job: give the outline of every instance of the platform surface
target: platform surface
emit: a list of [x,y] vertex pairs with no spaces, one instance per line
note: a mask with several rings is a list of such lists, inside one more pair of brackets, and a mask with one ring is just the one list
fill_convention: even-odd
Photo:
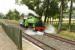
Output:
[[0,50],[18,50],[17,47],[13,42],[6,34],[0,25]]

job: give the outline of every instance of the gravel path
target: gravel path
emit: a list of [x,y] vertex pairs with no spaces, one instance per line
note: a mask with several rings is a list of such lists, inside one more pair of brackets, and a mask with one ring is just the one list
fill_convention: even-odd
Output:
[[5,33],[1,26],[0,27],[0,50],[17,50],[17,47],[16,46],[12,41]]

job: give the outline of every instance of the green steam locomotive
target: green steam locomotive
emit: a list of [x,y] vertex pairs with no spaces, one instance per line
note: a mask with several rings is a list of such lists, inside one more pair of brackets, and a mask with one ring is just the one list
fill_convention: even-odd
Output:
[[43,22],[42,21],[39,17],[35,17],[32,16],[28,17],[28,18],[23,20],[23,24],[22,25],[26,28],[32,28],[37,31],[44,31],[45,27]]

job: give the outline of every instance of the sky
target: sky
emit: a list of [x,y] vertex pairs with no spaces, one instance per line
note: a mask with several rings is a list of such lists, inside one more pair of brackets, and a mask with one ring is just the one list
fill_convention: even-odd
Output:
[[[28,15],[30,13],[31,13],[37,16],[37,14],[33,11],[29,9],[26,5],[20,4],[22,5],[17,5],[15,2],[15,0],[0,0],[0,13],[6,14],[10,11],[8,10],[12,10],[13,11],[15,9],[21,13],[19,14],[25,13],[23,14]],[[70,2],[69,1],[68,6],[70,6]],[[73,4],[74,6],[75,8],[75,4]]]
[[8,9],[14,9],[15,1],[16,0],[0,0],[0,14],[1,12],[5,14],[10,10]]
[[15,9],[21,14],[29,15],[27,14],[31,13],[36,16],[38,16],[34,11],[30,10],[27,6],[23,4],[19,4],[19,5],[15,3],[15,0],[0,0],[0,13],[6,14],[10,11],[8,10],[12,10],[13,11]]
[[[69,8],[70,6],[70,1],[68,4]],[[73,3],[73,7],[75,7],[75,3]]]

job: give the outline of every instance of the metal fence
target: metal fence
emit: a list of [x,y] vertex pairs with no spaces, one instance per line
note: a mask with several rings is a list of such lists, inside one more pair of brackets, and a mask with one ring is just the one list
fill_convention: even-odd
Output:
[[[64,19],[62,22],[62,30],[68,30],[69,28],[69,20],[68,19]],[[75,20],[73,18],[71,21],[71,31],[75,32]],[[59,25],[59,21],[51,21],[52,23],[50,24],[53,24],[57,29]]]
[[11,25],[5,24],[6,23],[1,23],[1,24],[7,35],[11,38],[18,48],[18,50],[22,50],[22,33],[20,29]]

